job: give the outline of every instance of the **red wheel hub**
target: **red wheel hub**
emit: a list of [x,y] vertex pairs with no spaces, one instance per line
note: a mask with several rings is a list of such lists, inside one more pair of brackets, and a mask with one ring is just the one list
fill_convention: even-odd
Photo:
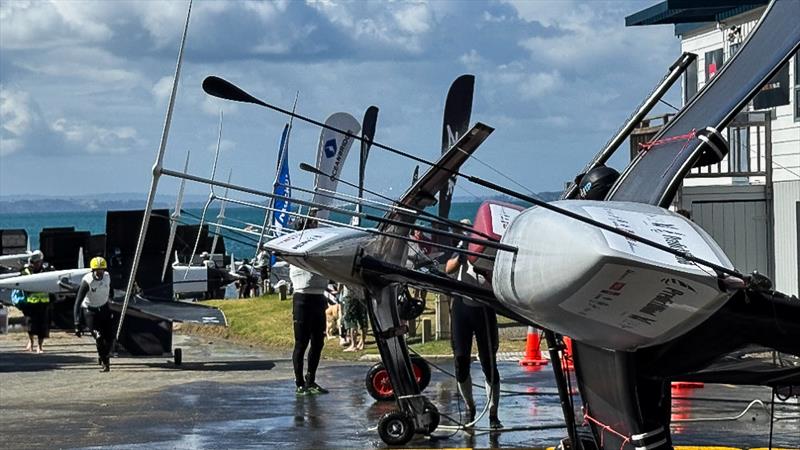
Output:
[[[372,380],[375,391],[385,397],[389,397],[393,395],[393,387],[392,387],[388,372],[385,368],[376,372]],[[416,364],[412,362],[412,368],[417,384],[422,380],[422,369]]]

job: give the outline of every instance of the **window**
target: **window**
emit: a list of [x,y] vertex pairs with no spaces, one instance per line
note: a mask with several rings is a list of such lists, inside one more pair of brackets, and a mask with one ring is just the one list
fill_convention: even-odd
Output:
[[705,81],[708,82],[722,67],[724,60],[724,55],[722,49],[718,49],[710,52],[705,52]]
[[731,59],[738,51],[741,45],[741,44],[737,42],[735,43],[731,43],[729,46],[729,55],[728,59]]
[[685,105],[692,99],[697,92],[698,80],[698,68],[697,59],[694,59],[691,63],[686,69],[684,76],[684,96],[683,100]]
[[800,50],[794,55],[794,115],[795,121],[800,121]]

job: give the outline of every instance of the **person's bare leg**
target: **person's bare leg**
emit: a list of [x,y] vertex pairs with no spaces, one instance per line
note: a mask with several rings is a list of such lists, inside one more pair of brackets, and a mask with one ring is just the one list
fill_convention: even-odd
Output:
[[347,348],[342,351],[348,352],[352,352],[356,351],[356,342],[358,335],[358,331],[356,330],[349,330],[350,344]]
[[44,352],[43,349],[43,345],[44,339],[43,337],[39,337],[38,340],[38,344],[36,352],[38,354],[40,354]]
[[29,336],[29,340],[27,345],[24,350],[28,352],[33,351],[34,339],[34,335],[29,333],[28,338]]
[[366,330],[362,328],[356,333],[360,334],[360,338],[356,347],[356,350],[364,350],[366,335]]

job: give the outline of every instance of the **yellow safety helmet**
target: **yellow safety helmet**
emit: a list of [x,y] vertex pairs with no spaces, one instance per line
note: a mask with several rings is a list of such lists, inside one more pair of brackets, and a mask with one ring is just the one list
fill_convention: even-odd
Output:
[[93,270],[103,270],[107,269],[107,264],[106,260],[102,257],[97,256],[99,257],[94,257],[90,262],[90,268]]

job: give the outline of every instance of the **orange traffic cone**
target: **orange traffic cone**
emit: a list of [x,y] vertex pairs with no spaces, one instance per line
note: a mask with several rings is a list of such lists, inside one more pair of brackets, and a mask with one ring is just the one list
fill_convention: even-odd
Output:
[[520,365],[525,366],[542,366],[548,364],[547,360],[543,359],[540,348],[540,340],[538,331],[533,327],[528,326],[525,356],[519,360]]
[[563,367],[567,370],[574,370],[573,357],[573,344],[571,338],[564,336],[563,340],[566,346],[566,348],[562,356],[562,361]]

